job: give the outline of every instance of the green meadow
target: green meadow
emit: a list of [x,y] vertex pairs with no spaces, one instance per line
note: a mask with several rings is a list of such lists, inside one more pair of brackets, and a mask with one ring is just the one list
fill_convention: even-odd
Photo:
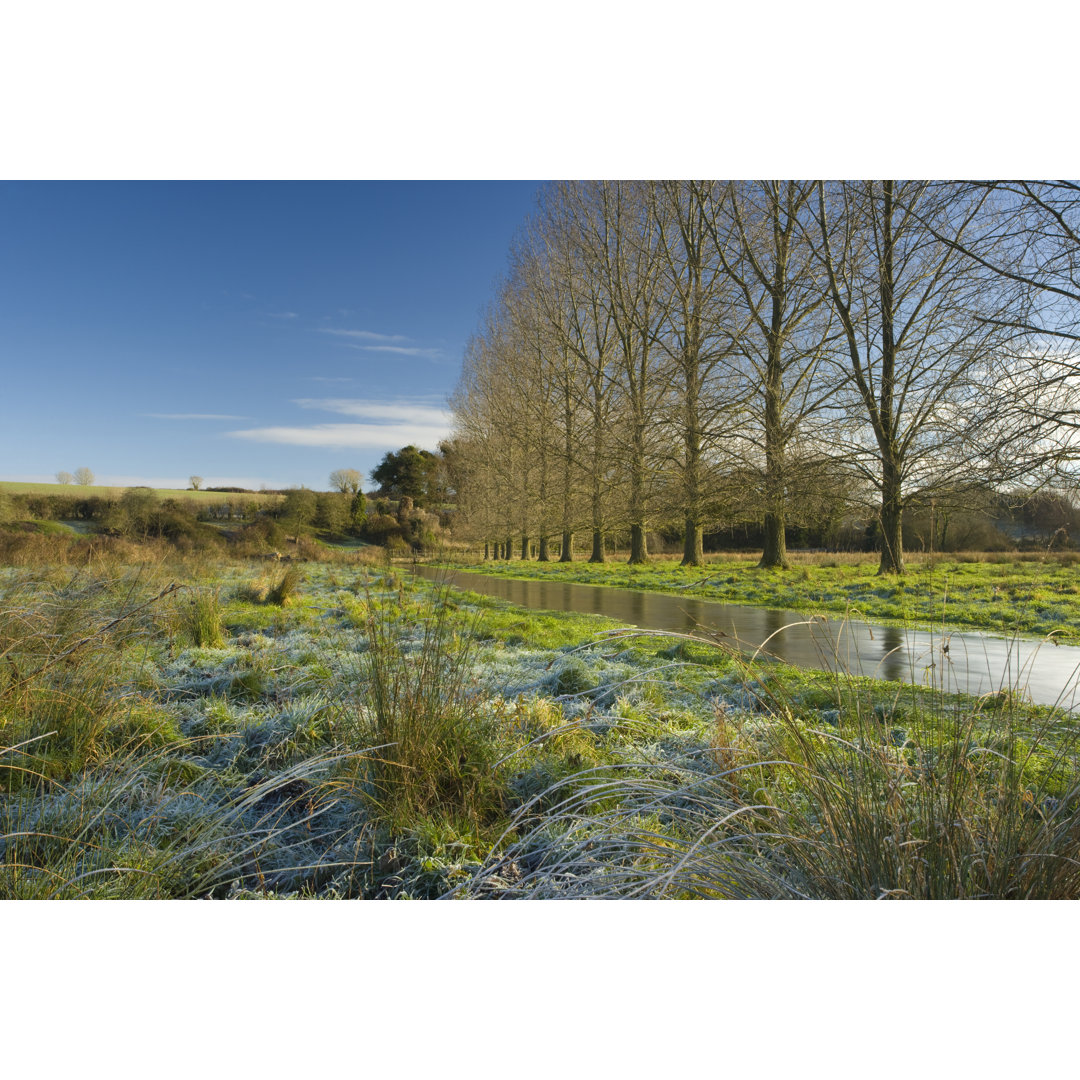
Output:
[[725,555],[710,556],[705,567],[682,567],[676,559],[653,558],[647,566],[630,566],[623,560],[595,564],[524,561],[461,563],[460,568],[504,577],[612,586],[696,597],[717,602],[779,608],[810,614],[827,613],[875,622],[985,630],[997,634],[1052,635],[1062,642],[1080,641],[1080,580],[1075,553],[978,554],[945,557],[909,556],[906,574],[900,577],[879,577],[876,555],[793,555],[790,571],[758,570],[755,556]]

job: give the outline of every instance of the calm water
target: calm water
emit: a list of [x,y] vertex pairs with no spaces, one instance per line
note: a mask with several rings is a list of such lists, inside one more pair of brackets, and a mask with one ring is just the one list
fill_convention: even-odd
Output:
[[950,692],[986,693],[1009,687],[1026,689],[1034,701],[1074,709],[1080,702],[1080,647],[1057,646],[1034,639],[1002,639],[974,632],[933,633],[830,619],[810,620],[796,612],[728,604],[613,587],[497,578],[475,573],[418,567],[420,575],[480,593],[500,597],[525,608],[598,614],[641,629],[722,635],[726,643],[751,653],[761,646],[772,657],[794,665],[825,670],[843,670],[872,677],[938,686]]

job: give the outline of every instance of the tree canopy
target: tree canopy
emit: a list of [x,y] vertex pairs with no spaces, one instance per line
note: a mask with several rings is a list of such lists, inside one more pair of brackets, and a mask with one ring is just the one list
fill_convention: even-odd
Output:
[[438,475],[440,460],[437,454],[409,445],[395,452],[387,452],[380,463],[372,472],[372,479],[379,484],[379,494],[396,499],[408,496],[418,505],[437,500],[441,496]]

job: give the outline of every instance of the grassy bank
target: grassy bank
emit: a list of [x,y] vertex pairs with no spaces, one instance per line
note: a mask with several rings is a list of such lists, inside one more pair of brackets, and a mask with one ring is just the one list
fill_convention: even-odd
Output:
[[1076,896],[1080,889],[1073,867],[1080,836],[1075,720],[1005,694],[965,703],[933,690],[756,665],[692,639],[630,634],[597,617],[528,612],[489,598],[445,590],[355,562],[278,565],[174,559],[148,566],[29,567],[0,570],[0,897],[168,897],[707,896],[711,897]]
[[1063,642],[1080,642],[1080,573],[1074,553],[1054,555],[977,555],[950,557],[909,556],[908,572],[900,579],[878,577],[876,555],[794,555],[792,569],[787,572],[758,570],[755,556],[712,556],[702,568],[681,567],[676,559],[654,558],[648,566],[632,567],[621,561],[601,563],[480,562],[460,567],[497,576],[633,588],[735,604],[780,608],[809,614],[826,613],[906,626],[972,628],[999,634],[1055,635]]

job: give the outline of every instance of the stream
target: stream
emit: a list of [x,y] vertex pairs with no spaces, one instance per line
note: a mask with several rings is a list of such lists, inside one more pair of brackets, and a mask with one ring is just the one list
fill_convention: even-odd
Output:
[[760,647],[767,656],[798,667],[837,671],[939,688],[950,693],[986,694],[1004,689],[1021,690],[1036,703],[1058,705],[1072,712],[1080,705],[1080,646],[1058,646],[1042,639],[997,637],[974,631],[925,631],[805,615],[793,611],[723,603],[624,588],[491,577],[483,574],[419,566],[414,571],[427,579],[503,599],[524,608],[602,615],[634,628],[719,637],[725,643],[751,655]]

